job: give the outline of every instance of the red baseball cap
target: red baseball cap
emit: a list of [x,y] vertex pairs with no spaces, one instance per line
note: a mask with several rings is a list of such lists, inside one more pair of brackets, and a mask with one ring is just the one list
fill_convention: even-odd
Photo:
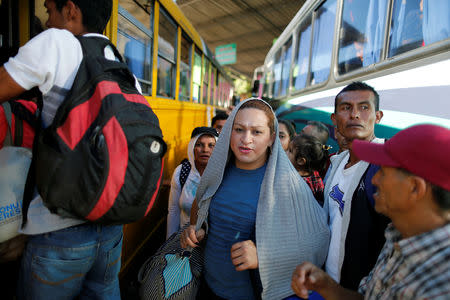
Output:
[[391,167],[402,168],[450,192],[450,130],[440,126],[426,124],[413,126],[399,132],[383,144],[371,143],[366,141],[354,140],[352,146],[353,151],[359,159],[378,165]]

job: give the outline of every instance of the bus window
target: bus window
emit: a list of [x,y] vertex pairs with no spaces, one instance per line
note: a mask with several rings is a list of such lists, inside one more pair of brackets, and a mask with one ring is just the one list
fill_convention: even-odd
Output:
[[273,69],[274,79],[273,78],[272,93],[273,97],[278,97],[280,92],[281,74],[282,70],[281,53],[282,49],[279,49],[275,55],[275,57]]
[[311,16],[308,16],[300,25],[298,30],[297,49],[297,55],[294,56],[294,62],[292,84],[295,90],[299,90],[306,87],[306,85],[309,67],[310,45],[311,37]]
[[118,33],[117,38],[117,48],[122,55],[130,69],[139,80],[143,94],[151,94],[151,81],[152,41],[153,35],[151,30],[152,18],[151,6],[146,11],[142,7],[128,1],[119,1]]
[[450,37],[450,18],[449,14],[450,8],[450,1],[446,0],[394,0],[393,14],[392,17],[390,37],[389,56],[390,57],[427,45],[431,44]]
[[269,94],[269,89],[271,81],[272,75],[272,71],[270,70],[268,70],[266,74],[265,72],[264,80],[263,95],[263,96],[268,98],[272,97],[272,94]]
[[342,20],[340,27],[338,66],[338,71],[340,75],[380,61],[381,48],[383,47],[387,4],[387,0],[356,1],[352,0],[345,0],[343,6]]
[[216,101],[217,101],[214,96],[215,96],[214,89],[216,82],[215,78],[216,74],[216,68],[211,66],[210,83],[210,104],[212,105],[216,105]]
[[192,43],[182,34],[181,47],[181,51],[180,56],[181,54],[180,65],[180,72],[179,95],[179,100],[189,101],[190,96],[191,62],[191,48]]
[[315,14],[312,51],[310,84],[313,85],[326,81],[328,78],[330,70],[333,41],[335,19],[336,11],[336,0],[328,0],[321,5],[317,10]]
[[165,12],[163,8],[160,8],[159,21],[158,51],[158,59],[157,66],[158,70],[157,89],[157,94],[161,96],[172,98],[174,97],[174,88],[176,65],[176,53],[177,27],[176,25]]
[[208,104],[208,100],[209,74],[210,64],[209,60],[208,60],[205,55],[203,62],[202,70],[203,84],[202,103],[204,104]]
[[200,102],[200,98],[201,86],[202,79],[201,75],[202,69],[201,61],[202,61],[201,57],[201,53],[196,47],[195,50],[194,54],[193,75],[193,101],[194,103],[198,103]]
[[280,96],[286,96],[289,85],[289,78],[291,65],[292,53],[292,38],[290,38],[283,48],[284,48],[282,60],[282,66],[281,83],[281,87]]
[[221,93],[220,92],[221,84],[220,79],[220,75],[218,71],[216,70],[215,88],[215,95],[214,97],[215,101],[215,105],[222,105],[222,102],[220,96]]

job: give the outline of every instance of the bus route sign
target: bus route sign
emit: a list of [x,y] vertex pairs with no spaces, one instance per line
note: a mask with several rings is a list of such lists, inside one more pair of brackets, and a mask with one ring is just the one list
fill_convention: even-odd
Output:
[[229,44],[218,46],[215,49],[215,57],[217,61],[218,61],[220,65],[225,65],[232,64],[236,63],[236,43],[231,43],[233,44]]

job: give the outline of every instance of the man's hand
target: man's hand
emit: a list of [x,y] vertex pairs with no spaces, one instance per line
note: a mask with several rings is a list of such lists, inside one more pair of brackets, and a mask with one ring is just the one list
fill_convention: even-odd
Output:
[[195,225],[191,225],[185,229],[181,235],[180,238],[181,247],[183,248],[187,248],[189,246],[194,248],[198,246],[198,244],[202,241],[205,236],[205,230],[201,229],[196,232],[195,229]]
[[319,292],[320,289],[326,289],[328,283],[333,280],[329,275],[322,270],[316,266],[309,262],[305,262],[298,266],[297,266],[292,276],[291,286],[296,295],[302,298],[308,299],[308,290],[313,290]]
[[232,262],[235,267],[236,271],[241,271],[249,269],[254,269],[258,268],[258,260],[256,248],[254,242],[250,240],[245,241],[236,243],[231,247],[231,256]]
[[331,278],[326,272],[309,262],[305,262],[298,266],[297,266],[292,276],[291,286],[296,295],[302,298],[308,299],[308,290],[312,290],[318,292],[323,297],[328,300],[329,299],[363,299],[362,295],[350,290],[348,290],[342,287]]

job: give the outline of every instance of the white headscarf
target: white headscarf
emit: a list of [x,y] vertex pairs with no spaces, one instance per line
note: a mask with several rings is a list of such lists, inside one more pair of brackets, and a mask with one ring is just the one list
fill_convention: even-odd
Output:
[[[320,266],[324,263],[327,256],[330,236],[326,214],[314,198],[310,189],[292,165],[281,145],[278,135],[278,122],[274,115],[274,124],[277,138],[272,146],[260,192],[257,209],[256,224],[256,243],[260,277],[263,288],[262,299],[280,299],[294,294],[290,287],[291,277],[296,265],[308,261]],[[253,100],[260,101],[270,107],[266,102],[255,98],[250,98],[237,105],[228,118],[198,186],[196,197],[199,208],[198,212],[197,229],[207,220],[210,201],[221,183],[226,165],[231,157],[230,142],[233,123],[237,113],[241,106],[248,101]]]

